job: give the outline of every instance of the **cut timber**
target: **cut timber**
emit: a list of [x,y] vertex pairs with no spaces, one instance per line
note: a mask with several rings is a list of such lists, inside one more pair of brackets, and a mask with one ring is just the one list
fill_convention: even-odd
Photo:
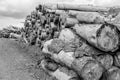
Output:
[[106,19],[97,12],[82,12],[78,11],[80,12],[76,15],[76,17],[80,23],[81,22],[92,23],[105,23],[105,20],[103,19]]
[[75,59],[72,63],[71,67],[80,75],[81,75],[81,72],[83,68],[85,65],[85,63],[86,65],[89,60],[95,60],[91,57],[83,56],[83,57]]
[[106,72],[105,73],[103,76],[103,79],[101,80],[120,80],[120,69],[114,66],[113,66]]
[[64,41],[61,40],[61,39],[55,38],[57,39],[53,39],[50,45],[48,45],[48,49],[51,53],[55,53],[55,54],[60,52],[64,47],[65,45]]
[[110,51],[116,51],[114,50],[118,49],[119,39],[119,35],[118,34],[115,26],[106,24],[105,26],[104,24],[102,28],[101,26],[101,30],[99,34],[98,32],[98,41],[97,39],[98,43],[98,46],[100,46],[102,50],[103,47],[103,50]]
[[51,3],[52,4],[48,3],[44,3],[46,4],[40,4],[45,8],[55,10],[57,9],[57,4]]
[[62,30],[61,31],[59,37],[59,39],[63,40],[65,42],[69,42],[73,41],[76,37],[76,36],[71,29],[66,28]]
[[79,25],[81,24],[76,24],[73,28],[76,32],[76,33],[88,41],[88,42],[101,50],[106,51],[106,52],[111,51],[113,52],[118,49],[119,39],[118,32],[116,28],[117,27],[109,24],[87,24]]
[[[53,56],[53,54],[55,54],[59,55],[57,54],[62,55],[64,56],[62,57],[66,56],[65,59],[71,58],[70,59],[70,63],[69,60],[65,60],[71,65],[72,60],[71,62],[72,59],[73,61],[73,55],[75,59],[76,58],[80,58],[84,56],[82,55],[95,56],[101,54],[105,54],[105,53],[98,50],[90,46],[81,40],[79,39],[81,38],[76,38],[74,39],[70,42],[65,42],[67,43],[64,42],[60,39],[54,39],[46,41],[43,45],[44,45],[42,51],[45,53],[49,54]],[[56,55],[54,56],[56,57]]]
[[66,22],[65,23],[66,25],[64,26],[69,27],[75,26],[74,25],[79,23],[79,21],[75,18],[66,18]]
[[87,11],[90,12],[88,11],[93,12],[108,11],[109,9],[110,8],[102,7],[95,6],[85,5],[79,5],[65,4],[57,4],[58,9],[63,10],[70,10],[83,11]]
[[67,12],[63,10],[56,10],[46,9],[47,12],[51,13],[60,14],[58,15],[63,14]]
[[69,10],[71,11],[57,10],[53,10],[47,9],[48,12],[57,14],[61,15],[64,14],[68,14],[69,15],[66,19],[66,24],[72,26],[74,24],[78,24],[80,22],[93,23],[105,23],[105,17],[101,14],[97,12],[91,12],[79,11]]
[[69,10],[69,15],[72,16],[76,17],[79,13],[80,11]]
[[103,67],[107,70],[111,68],[113,64],[113,57],[111,55],[107,54],[103,54],[103,55],[96,56],[96,60],[101,63]]
[[41,66],[50,76],[54,77],[58,80],[79,80],[78,76],[73,70],[67,69],[67,68],[63,66],[63,67],[59,65],[58,64],[51,61],[49,61],[45,59],[41,61]]
[[[85,80],[89,80],[85,78],[90,78],[90,80],[99,80],[99,78],[100,78],[102,74],[104,69],[102,68],[104,67],[100,66],[100,64],[95,61],[92,57],[83,57],[76,59],[73,57],[73,53],[72,52],[68,52],[66,53],[62,51],[57,55],[54,55],[54,60],[58,62],[59,63],[64,64],[75,71],[76,71],[79,76],[83,75],[82,76]],[[91,75],[88,73],[91,72],[92,74]],[[85,76],[88,76],[89,75],[91,76],[87,77]],[[96,75],[98,76],[95,76]],[[93,77],[94,76],[96,77]]]
[[48,53],[51,54],[51,53],[48,49],[48,45],[50,45],[52,43],[53,39],[46,41],[43,46],[42,52],[44,53]]
[[88,61],[84,66],[81,72],[81,76],[82,76],[84,80],[100,80],[101,77],[103,73],[104,69],[103,68],[98,62],[94,61]]

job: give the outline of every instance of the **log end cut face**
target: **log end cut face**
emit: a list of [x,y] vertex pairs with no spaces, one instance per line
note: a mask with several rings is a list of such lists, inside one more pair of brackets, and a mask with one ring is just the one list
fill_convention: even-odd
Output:
[[119,42],[119,38],[117,30],[115,26],[114,25],[104,24],[101,28],[99,32],[98,33],[98,45],[100,48],[101,49],[104,51],[112,51],[112,52],[116,50],[118,47]]
[[47,59],[43,59],[41,62],[41,66],[46,72],[50,73],[56,71],[58,68],[59,67],[57,63],[56,63],[52,60]]
[[86,63],[82,70],[82,74],[81,75],[84,80],[99,80],[102,75],[103,71],[103,67],[99,65],[100,64],[95,61],[88,61],[87,64]]
[[107,54],[103,55],[101,55],[96,58],[102,65],[107,71],[109,69],[109,67],[110,69],[113,64],[113,57],[111,55]]
[[58,38],[54,39],[53,40],[49,46],[48,44],[48,49],[50,52],[58,54],[63,48],[64,46],[64,42],[60,39],[56,39]]
[[103,80],[120,80],[120,69],[116,67],[112,66],[114,67],[110,67],[112,68],[110,69],[105,73],[107,74],[104,74],[104,76]]
[[65,42],[71,42],[74,38],[75,40],[75,35],[72,31],[71,29],[66,28],[64,29],[60,32],[59,39],[63,40]]

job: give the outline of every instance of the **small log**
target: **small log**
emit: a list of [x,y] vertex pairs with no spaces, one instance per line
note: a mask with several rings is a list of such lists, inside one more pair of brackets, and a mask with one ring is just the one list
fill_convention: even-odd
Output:
[[100,80],[101,77],[104,71],[103,67],[97,62],[95,61],[88,61],[84,66],[81,71],[81,76],[82,76],[84,80]]
[[107,70],[111,68],[113,64],[113,57],[111,55],[107,54],[103,54],[103,55],[96,56],[96,60],[101,63],[102,66]]
[[74,26],[74,25],[79,23],[79,21],[75,18],[66,18],[65,25],[66,27],[70,27]]
[[46,9],[47,12],[51,13],[60,14],[58,15],[65,13],[67,13],[63,10],[56,10]]
[[74,41],[72,40],[76,38],[76,36],[72,31],[71,29],[66,28],[64,29],[60,32],[59,39],[63,40],[65,42],[69,42]]
[[120,69],[114,66],[112,66],[108,71],[103,74],[103,79],[101,80],[119,80],[120,78]]

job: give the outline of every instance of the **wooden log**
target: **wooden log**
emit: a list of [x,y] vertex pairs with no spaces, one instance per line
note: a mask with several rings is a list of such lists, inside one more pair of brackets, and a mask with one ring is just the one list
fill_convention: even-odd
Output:
[[48,49],[48,45],[50,45],[52,43],[53,39],[46,41],[43,46],[42,52],[45,53],[51,54],[51,53]]
[[51,3],[46,3],[42,4],[42,6],[48,9],[56,10],[57,8],[57,4]]
[[67,12],[63,10],[56,10],[46,9],[47,12],[52,13],[59,14],[59,15]]
[[56,38],[57,39],[53,39],[50,45],[48,45],[48,50],[52,53],[58,53],[63,49],[65,45],[64,41],[61,40]]
[[117,52],[114,57],[114,65],[118,67],[120,67],[120,52]]
[[69,13],[67,13],[71,16],[77,17],[76,16],[80,13],[78,12],[82,12],[80,11],[69,10]]
[[76,15],[76,19],[77,18],[79,22],[92,23],[105,23],[105,19],[104,21],[105,17],[103,16],[102,16],[97,12],[80,12]]
[[[109,18],[111,19],[106,20],[106,22],[114,25],[120,30],[120,12],[118,13],[113,17]],[[112,15],[111,14],[111,16],[112,16]]]
[[[43,53],[50,55],[53,57],[53,59],[55,59],[56,61],[58,60],[58,62],[62,62],[63,64],[66,64],[68,67],[71,67],[71,65],[74,60],[76,58],[74,57],[74,52],[66,52],[63,50],[64,47],[62,47],[62,50],[61,47],[58,46],[61,45],[61,43],[56,44],[56,47],[53,47],[49,45],[54,45],[50,43],[55,43],[51,41],[56,41],[52,39],[48,41],[45,42],[42,50]],[[51,51],[51,50],[55,50],[55,51]],[[66,44],[63,44],[63,46]],[[56,54],[55,52],[57,52]],[[58,50],[60,50],[58,51]],[[59,48],[59,49],[58,48]],[[56,51],[57,50],[57,51]]]
[[100,12],[101,11],[106,12],[110,9],[106,7],[93,6],[89,5],[81,5],[67,4],[57,4],[57,8],[61,10],[71,10],[82,11],[86,11],[90,12],[88,11],[93,12]]
[[105,54],[105,52],[101,52],[101,51],[87,44],[86,42],[82,41],[78,44],[81,44],[81,46],[76,48],[74,56],[77,58],[83,57],[84,55],[91,56],[95,56]]
[[79,77],[78,76],[74,71],[67,68],[63,66],[61,66],[58,64],[49,60],[44,59],[44,60],[41,61],[41,65],[42,67],[45,71],[46,72],[51,76],[56,78],[58,80],[79,80]]
[[[88,80],[88,78],[90,78],[90,80],[99,80],[99,79],[101,76],[104,70],[102,66],[91,57],[83,57],[76,59],[72,56],[73,54],[73,52],[69,52],[65,53],[66,52],[62,51],[57,55],[58,54],[53,54],[53,56],[51,58],[62,65],[66,65],[70,68],[74,70],[76,73],[77,71],[77,73],[80,77],[82,74],[82,78],[86,80]],[[88,73],[90,72],[93,74],[90,74]],[[89,75],[89,77],[87,76]],[[94,76],[96,77],[93,77]]]
[[18,34],[12,33],[10,33],[9,37],[11,38],[18,39],[22,38],[22,36]]
[[101,50],[108,52],[109,51],[113,52],[118,49],[119,39],[118,32],[116,28],[116,26],[108,24],[87,24],[79,25],[81,24],[76,24],[73,28],[76,32],[76,33],[82,37],[86,40],[92,45],[100,49]]
[[103,54],[103,55],[96,56],[95,59],[99,62],[100,62],[103,67],[107,70],[111,68],[113,64],[113,57],[111,55],[107,54]]
[[84,80],[100,80],[101,77],[104,71],[103,67],[97,62],[95,61],[88,61],[84,66],[82,69],[81,73],[81,77],[82,76]]
[[79,21],[75,18],[66,18],[65,25],[67,28],[74,26],[74,25],[79,23]]
[[119,80],[120,78],[120,69],[114,66],[112,66],[108,71],[103,74],[103,79],[101,80]]
[[61,15],[61,14],[65,14],[67,12],[63,10],[55,10],[55,13]]
[[75,40],[76,35],[73,33],[71,29],[66,28],[64,29],[60,32],[59,39],[63,40],[65,42],[69,42],[73,41],[74,38]]

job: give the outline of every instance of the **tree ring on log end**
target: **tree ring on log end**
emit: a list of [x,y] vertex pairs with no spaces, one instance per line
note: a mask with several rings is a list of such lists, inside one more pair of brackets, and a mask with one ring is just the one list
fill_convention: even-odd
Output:
[[104,68],[97,62],[93,60],[89,60],[84,66],[81,72],[81,75],[84,80],[99,80],[102,75],[103,71],[104,73]]
[[99,48],[103,50],[104,51],[112,51],[113,52],[118,49],[119,39],[118,32],[116,26],[109,24],[103,24],[97,33],[97,38],[98,36],[97,40],[98,44],[97,42]]

